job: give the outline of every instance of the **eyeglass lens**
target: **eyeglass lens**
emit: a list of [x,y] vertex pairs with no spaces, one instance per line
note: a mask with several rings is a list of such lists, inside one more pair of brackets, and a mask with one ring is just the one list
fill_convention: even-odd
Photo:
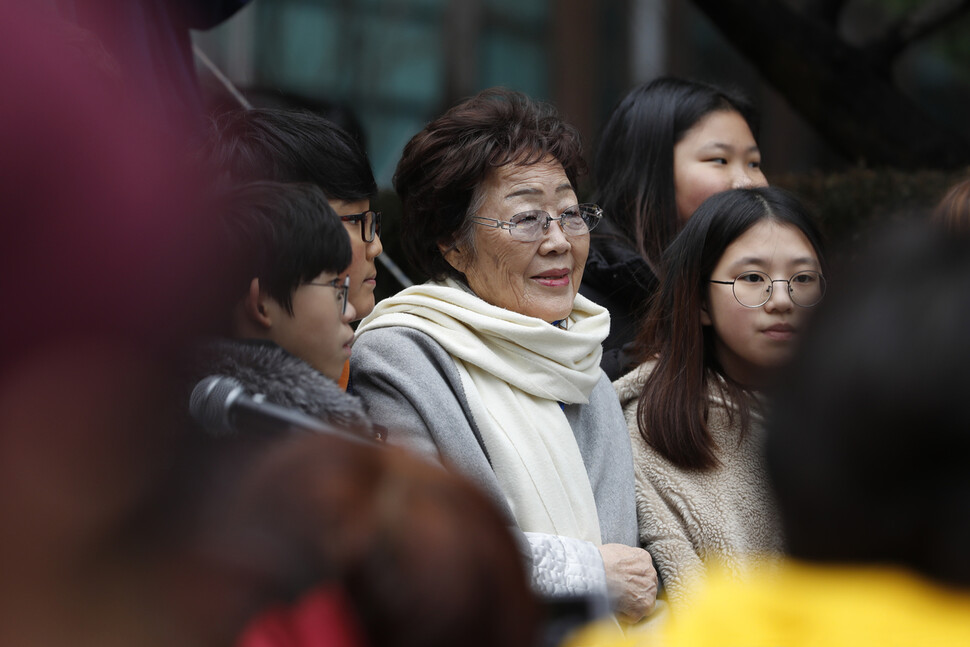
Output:
[[539,210],[524,212],[514,215],[510,221],[515,226],[509,230],[513,238],[526,242],[531,242],[539,239],[550,225],[552,221],[558,221],[566,234],[574,236],[583,235],[589,232],[598,221],[595,209],[591,209],[582,204],[565,210],[558,218],[551,217],[547,212]]
[[336,299],[341,309],[341,315],[345,314],[347,309],[349,294],[349,286],[350,280],[348,276],[341,280],[339,278],[323,283],[309,281],[308,285],[325,287],[329,287],[336,290]]
[[341,220],[346,221],[359,222],[361,237],[363,241],[369,243],[374,241],[375,237],[381,235],[381,212],[369,210],[358,214],[340,216]]
[[362,214],[361,223],[361,231],[364,242],[372,242],[376,236],[380,236],[381,224],[381,212],[367,211]]
[[347,310],[349,290],[349,276],[348,276],[336,286],[338,291],[338,300],[341,306],[341,316],[345,315]]
[[802,307],[811,307],[820,302],[824,294],[824,278],[818,273],[811,270],[794,274],[788,281],[779,279],[774,281],[766,274],[761,272],[747,272],[740,275],[735,279],[733,286],[735,296],[739,303],[747,307],[759,307],[765,304],[770,299],[775,282],[787,283],[788,293],[793,303]]

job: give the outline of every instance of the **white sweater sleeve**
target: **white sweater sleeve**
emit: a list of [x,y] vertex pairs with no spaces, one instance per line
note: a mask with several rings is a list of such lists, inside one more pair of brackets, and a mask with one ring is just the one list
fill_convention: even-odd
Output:
[[529,545],[532,559],[532,573],[533,587],[537,594],[545,596],[585,595],[600,598],[603,606],[608,607],[606,576],[603,560],[597,547],[592,543],[577,539],[550,534],[526,532],[524,534]]

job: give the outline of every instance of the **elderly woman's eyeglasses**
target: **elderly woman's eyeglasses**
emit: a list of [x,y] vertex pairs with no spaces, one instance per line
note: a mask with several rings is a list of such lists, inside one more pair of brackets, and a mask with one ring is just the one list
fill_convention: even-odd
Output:
[[361,213],[340,216],[341,221],[359,222],[361,229],[361,236],[364,242],[371,243],[376,237],[381,235],[381,212],[369,210]]
[[349,275],[342,279],[336,278],[330,281],[321,283],[317,282],[308,282],[307,285],[333,288],[337,290],[337,301],[341,308],[340,312],[341,316],[345,315],[347,309],[350,279]]
[[495,219],[475,216],[471,218],[472,223],[494,228],[500,228],[508,230],[513,239],[523,242],[533,242],[541,239],[548,229],[551,222],[558,221],[564,233],[568,236],[579,236],[587,234],[599,223],[603,216],[603,210],[595,204],[582,204],[568,208],[557,217],[550,216],[546,211],[536,210],[519,213],[513,216],[510,221],[503,221]]
[[825,278],[817,271],[804,271],[796,273],[788,279],[771,279],[769,275],[760,271],[748,271],[738,275],[734,281],[721,281],[710,279],[711,283],[732,285],[734,296],[740,305],[750,308],[757,308],[762,306],[770,300],[774,282],[786,282],[788,289],[788,293],[793,303],[801,307],[813,307],[821,301],[825,291]]

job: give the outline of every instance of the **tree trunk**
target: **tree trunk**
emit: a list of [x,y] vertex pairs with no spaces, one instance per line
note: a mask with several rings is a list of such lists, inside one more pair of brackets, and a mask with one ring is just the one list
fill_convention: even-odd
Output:
[[862,50],[849,46],[820,21],[802,18],[780,0],[693,0],[727,38],[817,131],[820,136],[849,160],[875,166],[951,168],[970,163],[970,144],[960,135],[936,122],[882,74]]

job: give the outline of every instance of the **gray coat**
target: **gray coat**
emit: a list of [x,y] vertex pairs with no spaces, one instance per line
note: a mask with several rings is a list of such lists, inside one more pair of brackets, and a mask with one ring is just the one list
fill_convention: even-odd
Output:
[[[484,490],[512,522],[513,515],[489,462],[488,454],[471,414],[454,360],[434,339],[419,331],[402,326],[369,330],[356,339],[351,360],[351,389],[361,398],[372,420],[388,428],[388,442],[410,449],[467,476]],[[637,534],[632,455],[625,422],[617,397],[606,375],[602,374],[586,405],[565,405],[564,412],[573,430],[592,486],[603,542],[637,546]],[[595,546],[576,539],[524,533],[529,543],[535,585],[541,593],[585,593],[601,591],[605,583],[602,561]]]

